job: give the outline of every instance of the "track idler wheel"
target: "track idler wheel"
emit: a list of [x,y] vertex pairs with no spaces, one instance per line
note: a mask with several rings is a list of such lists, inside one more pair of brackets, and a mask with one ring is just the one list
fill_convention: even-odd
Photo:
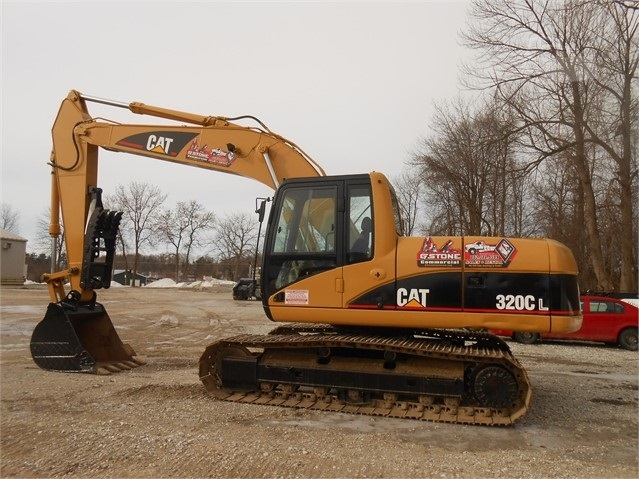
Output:
[[470,386],[473,394],[481,406],[493,408],[504,408],[510,406],[517,398],[518,387],[516,379],[509,370],[503,367],[494,365],[490,365],[479,368],[472,375]]

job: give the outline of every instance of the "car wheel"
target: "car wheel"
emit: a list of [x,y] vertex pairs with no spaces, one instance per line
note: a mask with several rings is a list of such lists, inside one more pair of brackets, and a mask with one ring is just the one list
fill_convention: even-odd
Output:
[[618,341],[619,346],[625,349],[633,351],[637,351],[638,347],[638,332],[637,328],[626,328],[619,334]]
[[540,337],[539,333],[523,332],[516,332],[512,338],[516,341],[525,344],[533,344],[539,341]]

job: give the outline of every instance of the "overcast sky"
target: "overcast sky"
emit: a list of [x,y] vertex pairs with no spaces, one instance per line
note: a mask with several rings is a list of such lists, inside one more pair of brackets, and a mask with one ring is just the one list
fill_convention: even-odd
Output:
[[[377,170],[392,176],[399,174],[422,138],[428,135],[434,102],[453,99],[460,94],[459,64],[468,53],[459,44],[459,31],[464,27],[469,1],[375,2],[77,2],[39,3],[2,1],[2,166],[1,199],[20,212],[19,234],[30,240],[26,249],[33,252],[38,222],[49,206],[51,129],[59,105],[71,89],[93,96],[129,103],[133,101],[204,115],[233,117],[243,115],[257,116],[271,129],[299,145],[330,174],[362,173]],[[194,198],[218,215],[254,209],[255,197],[273,193],[253,180],[131,155],[101,151],[98,184],[108,195],[119,185],[134,181],[152,183],[169,195],[167,206]],[[90,114],[128,123],[160,124],[151,117],[134,115],[127,111],[89,104]]]

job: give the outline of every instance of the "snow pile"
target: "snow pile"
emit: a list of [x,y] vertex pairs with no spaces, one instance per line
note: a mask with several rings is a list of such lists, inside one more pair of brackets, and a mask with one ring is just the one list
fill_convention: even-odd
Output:
[[176,285],[175,281],[169,278],[164,278],[153,282],[146,285],[146,287],[151,288],[160,288],[175,287]]
[[[212,278],[203,281],[183,282],[177,283],[173,280],[169,278],[163,278],[147,284],[145,287],[152,288],[189,288],[199,290],[210,288],[221,285],[235,285],[236,282],[227,280],[223,280]],[[111,281],[110,286],[112,288],[124,287],[125,286],[115,281]],[[37,283],[30,280],[26,280],[23,285],[29,285],[46,284],[44,283]]]
[[190,283],[187,287],[199,290],[213,287],[217,285],[233,285],[236,283],[233,281],[213,279],[212,280],[202,281],[197,281]]
[[164,288],[168,288],[172,287],[177,288],[189,288],[199,290],[220,285],[235,285],[234,281],[214,279],[203,281],[183,282],[177,283],[173,280],[169,278],[164,278],[148,284],[146,287]]
[[162,326],[175,327],[179,325],[179,319],[174,314],[166,313],[164,314],[163,314],[159,320],[154,323],[160,326]]

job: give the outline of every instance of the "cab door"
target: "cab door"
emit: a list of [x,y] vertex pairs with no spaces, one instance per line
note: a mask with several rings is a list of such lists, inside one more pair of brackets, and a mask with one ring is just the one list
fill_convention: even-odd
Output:
[[343,232],[340,224],[343,220],[344,203],[343,182],[321,178],[310,180],[292,180],[283,184],[278,191],[270,215],[262,267],[262,291],[264,305],[271,319],[288,321],[288,313],[276,309],[281,308],[290,309],[341,308],[343,290],[342,271],[343,255],[340,246],[343,242]]
[[385,176],[373,171],[370,175],[349,178],[344,184],[345,204],[343,228],[344,232],[344,242],[342,247],[344,251],[343,275],[344,289],[344,308],[349,312],[343,314],[351,324],[368,325],[372,322],[381,325],[385,322],[393,326],[397,317],[393,320],[383,312],[397,308],[396,274],[398,247],[398,239],[401,234],[401,223],[397,201],[392,187]]

